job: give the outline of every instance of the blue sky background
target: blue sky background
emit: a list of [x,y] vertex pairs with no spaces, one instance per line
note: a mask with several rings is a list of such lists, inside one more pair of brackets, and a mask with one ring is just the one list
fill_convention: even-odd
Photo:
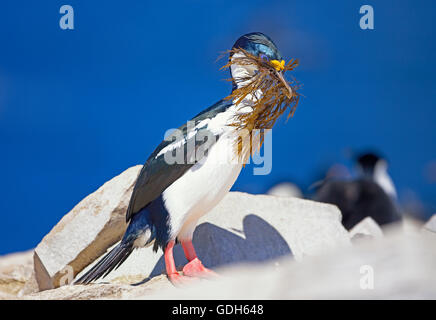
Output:
[[[347,150],[378,149],[390,159],[390,171],[399,191],[400,200],[421,199],[428,214],[436,210],[435,178],[428,177],[436,163],[435,96],[435,2],[430,0],[336,1],[202,1],[3,1],[0,5],[0,216],[0,254],[31,248],[78,202],[105,182],[129,167],[144,162],[160,141],[167,129],[177,127],[205,108],[227,95],[230,89],[227,72],[219,71],[224,61],[215,62],[218,55],[231,47],[238,37],[246,32],[261,31],[272,37],[286,59],[299,58],[300,64],[294,76],[304,84],[302,100],[293,118],[286,124],[283,118],[273,131],[273,167],[269,176],[253,176],[250,166],[243,172],[232,189],[261,194],[280,179],[291,179],[306,188],[325,167],[337,161],[350,166]],[[64,4],[71,4],[75,11],[75,30],[59,29],[59,8]],[[361,30],[359,8],[365,4],[373,5],[375,15],[375,30]]]

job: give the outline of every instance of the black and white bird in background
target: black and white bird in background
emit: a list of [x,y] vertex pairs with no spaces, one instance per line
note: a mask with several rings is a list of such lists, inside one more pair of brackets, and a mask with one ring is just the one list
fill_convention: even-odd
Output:
[[334,204],[341,210],[342,216],[342,223],[346,229],[350,229],[366,217],[372,217],[380,226],[400,221],[401,217],[400,211],[397,204],[397,195],[395,187],[391,178],[388,173],[388,166],[387,161],[373,152],[367,152],[356,157],[355,169],[357,174],[356,178],[337,177],[333,174],[318,185],[314,200]]

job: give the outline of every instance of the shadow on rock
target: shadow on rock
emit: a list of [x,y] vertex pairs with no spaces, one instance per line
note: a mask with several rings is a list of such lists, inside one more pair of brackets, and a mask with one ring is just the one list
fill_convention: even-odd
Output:
[[[236,263],[245,262],[260,262],[269,260],[293,253],[285,240],[276,229],[257,215],[251,214],[245,217],[243,221],[243,230],[231,230],[242,235],[241,236],[210,223],[203,223],[196,228],[193,238],[193,242],[199,257],[205,266],[213,268]],[[163,254],[151,272],[150,276],[135,285],[143,284],[152,278],[165,272],[164,258]],[[177,266],[180,267],[187,263],[181,246],[177,245],[174,249],[174,256]]]

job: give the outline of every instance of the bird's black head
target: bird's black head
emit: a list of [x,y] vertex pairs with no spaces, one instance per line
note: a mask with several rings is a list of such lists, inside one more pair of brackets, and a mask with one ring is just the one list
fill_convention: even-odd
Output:
[[[259,72],[259,67],[267,67],[274,76],[286,89],[285,91],[290,100],[293,94],[287,82],[284,78],[283,73],[289,66],[286,66],[281,54],[274,42],[269,37],[262,33],[258,32],[244,34],[234,44],[230,53],[231,66],[230,71],[233,82],[233,90],[247,85]],[[252,63],[243,63],[244,58],[248,55],[252,55]]]
[[383,160],[379,155],[373,152],[366,152],[368,153],[364,153],[357,156],[356,161],[361,170],[362,173],[366,175],[372,176],[374,173],[375,168],[378,163],[382,160]]
[[233,46],[233,49],[238,48],[243,49],[255,56],[263,57],[269,60],[276,60],[280,62],[282,60],[282,56],[274,42],[266,35],[262,33],[258,32],[252,32],[254,33],[249,33],[242,36],[237,40]]

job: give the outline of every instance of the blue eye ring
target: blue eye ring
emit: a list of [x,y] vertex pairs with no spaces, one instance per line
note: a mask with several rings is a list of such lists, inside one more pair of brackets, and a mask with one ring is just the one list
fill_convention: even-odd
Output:
[[269,59],[266,55],[261,53],[259,56],[262,60],[267,61],[269,61]]

